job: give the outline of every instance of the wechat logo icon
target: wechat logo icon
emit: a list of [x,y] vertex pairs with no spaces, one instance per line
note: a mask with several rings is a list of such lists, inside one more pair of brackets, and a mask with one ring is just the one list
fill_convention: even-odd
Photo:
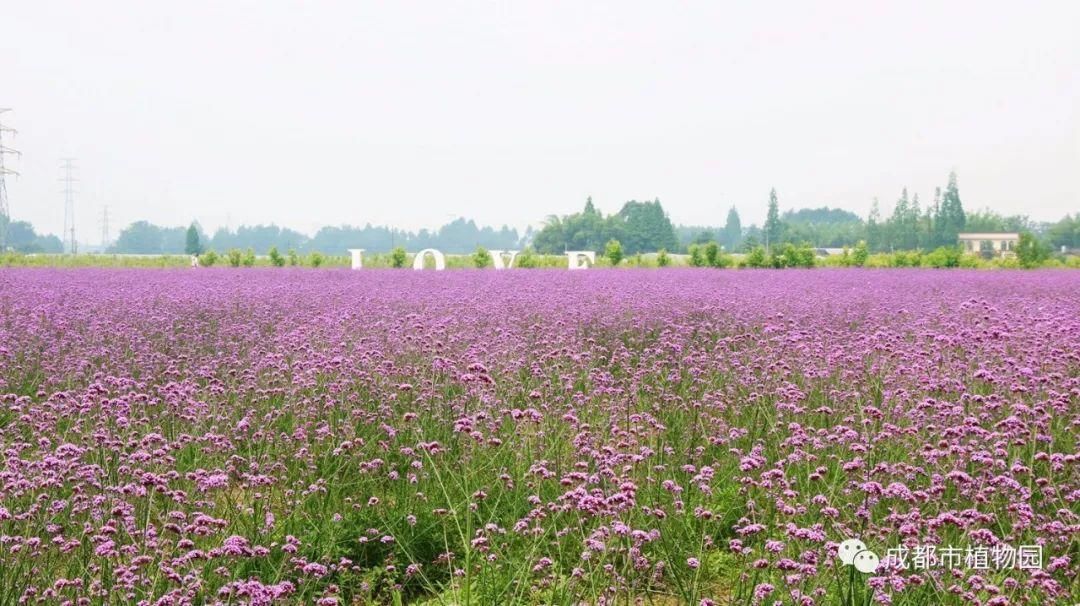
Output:
[[880,564],[880,560],[878,555],[866,547],[865,543],[858,539],[848,539],[840,543],[838,550],[838,557],[844,566],[853,566],[857,571],[867,574],[875,572]]

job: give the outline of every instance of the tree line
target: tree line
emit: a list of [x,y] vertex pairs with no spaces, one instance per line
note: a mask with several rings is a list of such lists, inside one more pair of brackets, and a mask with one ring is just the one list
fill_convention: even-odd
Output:
[[[288,228],[271,225],[241,226],[235,229],[221,228],[209,235],[196,222],[187,227],[164,227],[140,220],[126,227],[106,252],[146,254],[176,254],[207,251],[252,250],[263,254],[272,248],[306,254],[317,252],[336,255],[349,248],[363,248],[373,252],[387,252],[400,246],[410,250],[433,248],[452,254],[472,253],[478,247],[489,249],[530,249],[539,254],[560,254],[568,250],[591,250],[603,255],[610,241],[618,242],[624,255],[649,252],[690,253],[695,246],[703,252],[710,243],[725,253],[749,253],[760,247],[769,255],[789,244],[797,248],[854,248],[862,243],[868,253],[925,250],[956,246],[959,232],[1029,232],[1037,245],[1050,249],[1080,249],[1080,213],[1070,214],[1055,223],[1037,223],[1022,215],[1003,215],[988,209],[968,211],[963,204],[956,174],[951,173],[944,188],[936,188],[928,204],[904,187],[891,207],[884,209],[876,198],[866,219],[852,212],[832,207],[781,209],[780,196],[774,188],[767,196],[767,217],[762,225],[745,225],[734,206],[717,212],[724,215],[724,224],[713,226],[674,225],[659,200],[626,202],[616,214],[604,215],[588,197],[581,212],[548,216],[539,230],[483,226],[462,217],[433,230],[408,231],[385,226],[326,226],[311,236]],[[20,252],[62,253],[62,243],[56,236],[37,234],[28,222],[18,221],[9,224],[9,246]]]
[[368,224],[361,228],[347,225],[323,227],[311,237],[294,230],[273,225],[241,226],[234,230],[222,228],[208,236],[196,222],[187,227],[160,227],[145,221],[136,222],[126,228],[107,252],[153,254],[197,254],[210,250],[221,252],[249,249],[263,253],[274,247],[282,251],[292,250],[304,254],[314,252],[338,254],[349,248],[362,248],[372,251],[388,251],[400,245],[410,249],[436,248],[449,253],[469,253],[479,245],[495,249],[502,248],[513,249],[522,245],[522,237],[516,229],[505,226],[501,228],[480,227],[472,220],[459,218],[435,230],[422,229],[415,232]]
[[[60,238],[55,235],[37,233],[31,223],[24,221],[13,221],[7,224],[6,246],[18,252],[31,253],[49,253],[53,254],[63,252],[63,244]],[[0,223],[7,218],[0,214]]]

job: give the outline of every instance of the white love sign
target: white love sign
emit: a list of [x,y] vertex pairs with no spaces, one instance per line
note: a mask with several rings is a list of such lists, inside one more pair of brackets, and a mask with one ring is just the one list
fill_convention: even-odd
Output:
[[348,249],[348,251],[351,255],[351,269],[356,270],[362,268],[362,254],[365,249]]
[[595,259],[596,253],[593,251],[566,251],[568,262],[568,269],[573,270],[582,270],[586,269],[590,266],[595,264]]
[[439,250],[428,248],[417,253],[414,259],[413,266],[413,270],[424,270],[424,265],[425,257],[430,254],[434,259],[436,271],[441,271],[445,269],[445,257]]
[[[566,251],[568,270],[583,270],[596,265],[596,251],[578,250],[580,251]],[[437,249],[429,248],[418,252],[414,257],[412,266],[414,270],[423,270],[427,256],[431,256],[434,262],[436,272],[447,269],[445,255]],[[492,267],[497,270],[512,269],[520,250],[491,250]],[[351,257],[351,269],[356,270],[363,268],[363,259],[362,254],[366,249],[352,248],[347,250]],[[193,263],[197,263],[196,259]]]
[[509,269],[513,267],[513,262],[520,251],[514,250],[510,250],[506,251],[502,250],[491,250],[492,264],[495,270]]

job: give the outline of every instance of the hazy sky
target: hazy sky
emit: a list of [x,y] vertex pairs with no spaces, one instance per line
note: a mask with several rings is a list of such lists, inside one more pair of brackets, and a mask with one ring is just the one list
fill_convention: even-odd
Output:
[[1080,1],[1048,2],[587,2],[418,2],[185,0],[181,2],[0,0],[0,106],[14,108],[4,119],[21,132],[12,143],[25,154],[11,164],[23,177],[8,182],[13,216],[55,233],[64,222],[58,159],[77,156],[81,181],[76,205],[80,241],[98,243],[102,206],[108,203],[113,235],[134,219],[181,225],[197,218],[205,227],[272,222],[311,232],[324,224],[390,223],[409,228],[433,227],[461,214],[487,224],[524,225],[580,209],[588,194],[604,212],[616,212],[625,200],[660,198],[675,223],[720,224],[733,203],[747,224],[763,220],[769,188],[777,187],[782,208],[829,205],[865,214],[876,195],[886,213],[905,184],[925,200],[956,169],[964,204],[1051,220],[1080,209]]

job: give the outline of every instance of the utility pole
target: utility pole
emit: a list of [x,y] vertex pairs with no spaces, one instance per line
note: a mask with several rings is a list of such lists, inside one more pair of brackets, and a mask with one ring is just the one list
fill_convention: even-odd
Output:
[[103,209],[102,226],[102,238],[101,242],[102,252],[104,253],[108,247],[109,241],[109,224],[108,207],[106,204]]
[[[0,123],[0,253],[10,246],[8,239],[9,227],[11,216],[5,180],[5,175],[13,175],[17,177],[19,173],[4,166],[4,155],[14,155],[21,156],[20,151],[3,146],[3,136],[5,132],[13,134],[18,133],[15,129],[7,127]],[[10,111],[10,108],[0,108],[0,114]]]
[[75,236],[74,193],[73,183],[78,180],[73,177],[74,165],[75,158],[63,158],[61,161],[61,169],[65,172],[60,180],[64,183],[65,209],[65,213],[63,238],[65,242],[66,247],[71,254],[77,254],[77,244]]

